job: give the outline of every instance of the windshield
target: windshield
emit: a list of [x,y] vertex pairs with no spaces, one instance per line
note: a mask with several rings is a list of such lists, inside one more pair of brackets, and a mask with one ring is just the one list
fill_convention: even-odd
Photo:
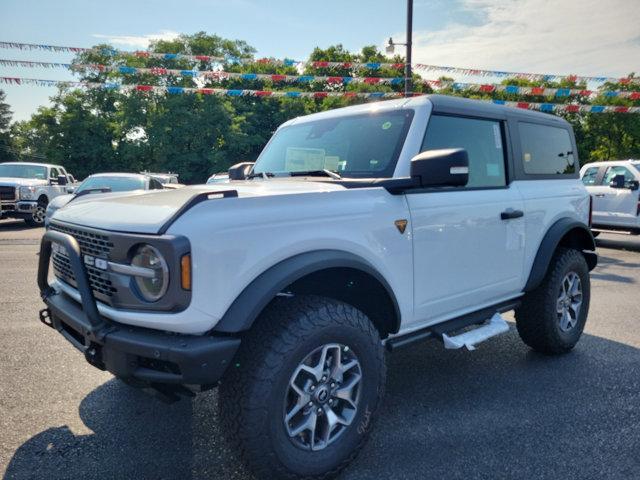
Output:
[[401,110],[332,118],[307,122],[282,128],[273,137],[262,152],[255,164],[253,173],[289,174],[293,172],[319,171],[327,170],[339,173],[342,177],[354,177],[371,178],[392,176],[413,115],[413,110]]
[[47,177],[47,168],[43,166],[24,164],[0,164],[0,177],[24,178],[27,179],[41,179],[45,180]]
[[86,190],[106,188],[109,188],[111,192],[120,192],[136,190],[145,188],[145,182],[143,178],[135,177],[111,176],[97,176],[88,178],[77,188],[76,194]]

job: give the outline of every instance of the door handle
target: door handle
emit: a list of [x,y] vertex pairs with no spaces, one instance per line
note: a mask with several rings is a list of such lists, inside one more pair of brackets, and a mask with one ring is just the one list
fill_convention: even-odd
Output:
[[508,209],[505,211],[501,212],[501,219],[504,220],[514,219],[518,218],[523,217],[524,213],[522,210],[518,210]]
[[596,194],[593,196],[600,198],[606,197],[605,196],[605,194],[603,193],[598,193],[600,194]]

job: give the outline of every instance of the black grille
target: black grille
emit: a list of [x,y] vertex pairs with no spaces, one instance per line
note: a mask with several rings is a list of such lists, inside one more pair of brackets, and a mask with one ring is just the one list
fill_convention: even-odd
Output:
[[51,224],[50,229],[71,235],[78,241],[82,254],[103,258],[108,258],[114,244],[109,241],[109,236],[90,232],[71,227],[55,224]]
[[[108,274],[94,267],[85,264],[85,268],[88,274],[90,286],[94,292],[109,297],[113,296],[116,291],[108,277]],[[75,287],[77,284],[68,257],[57,252],[52,255],[52,260],[55,273],[58,278]]]
[[16,198],[16,191],[15,187],[7,186],[0,186],[0,200],[15,200]]
[[[113,246],[107,235],[92,232],[69,226],[51,223],[50,229],[71,235],[75,238],[79,245],[82,254],[102,258],[108,258]],[[85,267],[88,277],[90,286],[95,294],[99,294],[105,297],[112,297],[116,291],[110,279],[108,273],[91,265],[85,263]],[[77,288],[76,280],[72,270],[70,262],[67,256],[59,252],[55,252],[52,256],[52,260],[55,274],[57,278]]]

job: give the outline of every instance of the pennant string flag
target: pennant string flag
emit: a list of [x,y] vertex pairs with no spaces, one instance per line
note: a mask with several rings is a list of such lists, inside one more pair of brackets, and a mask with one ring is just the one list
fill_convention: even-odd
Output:
[[143,51],[130,52],[114,49],[70,47],[64,46],[9,42],[0,42],[0,48],[26,50],[36,50],[73,53],[92,52],[114,56],[118,55],[169,60],[185,60],[194,62],[250,64],[271,64],[287,66],[311,66],[315,68],[330,68],[334,67],[351,69],[362,68],[373,70],[378,70],[382,68],[404,69],[406,63],[357,62],[303,61],[288,59],[261,58],[257,59],[241,57],[227,56],[193,55],[177,53],[162,53]]
[[571,75],[549,74],[502,71],[478,69],[464,68],[448,66],[440,66],[417,63],[412,66],[418,70],[437,72],[444,72],[468,76],[494,77],[503,78],[515,78],[531,80],[548,81],[553,81],[568,80],[574,82],[593,82],[597,83],[610,82],[626,84],[636,83],[640,83],[640,78],[630,77],[619,78],[603,76],[585,76]]
[[[156,76],[197,77],[217,81],[236,79],[248,81],[255,80],[292,83],[310,83],[315,82],[347,85],[351,83],[394,85],[403,85],[405,77],[366,77],[270,74],[228,72],[221,70],[185,70],[156,67],[147,68],[124,66],[111,66],[99,64],[75,64],[48,62],[0,59],[0,66],[24,67],[37,68],[63,68],[75,71],[92,70],[100,72],[113,72],[121,74],[147,74]],[[545,96],[566,97],[571,96],[590,97],[600,95],[611,97],[629,98],[633,100],[640,100],[640,91],[609,91],[582,89],[535,87],[511,85],[472,83],[435,80],[415,79],[414,84],[424,84],[436,89],[451,87],[454,91],[462,91],[467,90],[484,93],[500,92],[528,96]]]
[[[269,97],[284,98],[323,98],[332,97],[349,98],[382,99],[401,98],[404,94],[397,92],[331,92],[275,91],[240,89],[198,88],[171,86],[134,85],[124,85],[117,83],[73,82],[16,77],[0,77],[0,84],[22,85],[76,87],[110,89],[126,92],[136,91],[175,94],[183,94],[192,93],[207,95],[238,97],[249,97],[264,98]],[[512,107],[547,112],[590,113],[640,113],[640,107],[566,104],[523,102],[515,102],[500,100],[487,100],[496,104]],[[413,94],[417,96],[422,94]]]

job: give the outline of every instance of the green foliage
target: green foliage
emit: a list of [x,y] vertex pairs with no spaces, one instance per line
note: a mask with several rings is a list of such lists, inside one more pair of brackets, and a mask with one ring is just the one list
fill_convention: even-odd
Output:
[[[2,159],[44,160],[65,165],[78,179],[93,173],[108,171],[170,171],[178,173],[184,183],[203,182],[212,173],[223,171],[236,162],[254,160],[277,127],[285,121],[298,116],[367,101],[362,99],[329,97],[324,99],[231,97],[197,94],[166,95],[147,92],[101,89],[73,90],[62,87],[52,99],[51,106],[41,108],[28,120],[9,125],[11,112],[0,91],[0,153]],[[302,73],[295,67],[266,62],[246,64],[232,59],[254,59],[255,49],[242,40],[231,40],[199,32],[192,35],[182,35],[174,40],[159,40],[150,45],[149,52],[178,53],[224,57],[229,59],[222,67],[228,72],[299,75],[391,77],[402,77],[405,73],[392,68],[369,70],[350,67],[315,68],[307,63]],[[389,85],[358,83],[342,84],[274,82],[270,80],[206,79],[183,76],[135,75],[76,68],[81,81],[168,86],[315,91],[370,91],[403,92],[404,84]],[[566,118],[574,125],[582,161],[631,157],[640,157],[640,116],[624,114],[567,114]],[[77,54],[74,65],[95,64],[188,70],[211,70],[217,66],[208,62],[145,57],[118,54],[108,45],[98,45],[95,50]],[[403,63],[402,56],[387,57],[374,46],[366,46],[358,53],[350,52],[339,44],[322,49],[316,47],[309,57],[309,61]],[[440,90],[441,93],[487,99],[521,100],[520,96],[502,92],[486,93],[454,90],[450,86]],[[587,88],[567,80],[557,83],[511,79],[504,82],[510,85],[573,88]],[[593,101],[599,104],[640,105],[638,101],[600,96]],[[585,97],[571,96],[554,101],[586,103]],[[632,85],[610,84],[602,88],[629,91]],[[413,91],[430,93],[432,88],[415,82]],[[553,102],[554,98],[528,97],[528,101]]]

